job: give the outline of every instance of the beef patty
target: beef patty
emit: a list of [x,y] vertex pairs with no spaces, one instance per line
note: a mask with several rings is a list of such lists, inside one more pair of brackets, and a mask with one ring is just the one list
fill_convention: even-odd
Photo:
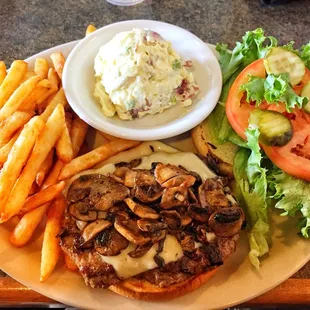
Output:
[[[166,287],[183,281],[192,276],[206,272],[210,268],[221,265],[228,256],[235,251],[240,229],[244,227],[245,220],[244,213],[233,198],[227,185],[227,178],[217,177],[202,182],[199,176],[180,167],[158,163],[154,163],[151,170],[141,170],[133,168],[129,165],[119,165],[113,174],[106,176],[97,174],[83,175],[76,179],[71,185],[68,191],[67,198],[69,204],[65,216],[62,231],[60,235],[60,243],[62,248],[76,264],[86,283],[92,287],[108,287],[122,281],[117,275],[112,265],[103,262],[102,256],[116,256],[131,243],[136,245],[135,249],[127,254],[133,258],[142,257],[154,244],[158,243],[158,249],[156,254],[153,258],[158,267],[134,276],[161,287]],[[159,255],[163,248],[165,238],[168,234],[176,237],[183,250],[183,256],[175,262],[166,263]]]

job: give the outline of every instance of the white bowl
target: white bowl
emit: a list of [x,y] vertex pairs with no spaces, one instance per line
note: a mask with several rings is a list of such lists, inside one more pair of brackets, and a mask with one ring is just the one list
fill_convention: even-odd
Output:
[[[162,22],[147,20],[133,20],[112,24],[97,30],[79,42],[70,54],[66,62],[63,74],[63,85],[68,101],[75,112],[88,124],[97,129],[118,137],[136,140],[154,140],[168,138],[185,132],[191,129],[202,121],[209,115],[216,105],[221,91],[222,81],[221,71],[217,60],[210,48],[196,36],[185,30],[176,26]],[[183,60],[192,60],[194,69],[193,73],[200,90],[192,106],[184,108],[178,105],[166,110],[160,114],[143,116],[143,118],[129,121],[122,120],[115,116],[109,119],[103,115],[99,102],[93,95],[95,82],[94,73],[94,59],[101,46],[113,38],[119,32],[132,30],[134,28],[147,28],[159,33],[167,40],[171,42],[173,47],[180,55]]]

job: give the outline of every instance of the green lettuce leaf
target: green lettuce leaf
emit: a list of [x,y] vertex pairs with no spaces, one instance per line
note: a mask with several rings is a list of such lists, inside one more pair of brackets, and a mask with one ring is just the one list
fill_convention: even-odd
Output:
[[269,180],[273,193],[269,196],[277,201],[274,208],[285,210],[282,214],[284,216],[302,216],[303,218],[299,224],[300,229],[302,234],[305,238],[309,238],[310,220],[310,183],[293,177],[287,174],[278,168],[274,168],[270,173]]
[[249,80],[246,84],[241,85],[240,90],[246,92],[246,101],[248,102],[255,101],[258,107],[261,103],[261,102],[265,101],[270,104],[282,102],[286,104],[286,111],[291,112],[292,108],[296,107],[300,108],[308,102],[308,99],[305,97],[298,96],[294,91],[289,81],[289,75],[285,73],[279,75],[269,74],[265,79],[260,77],[250,76]]
[[[242,38],[241,42],[237,42],[235,47],[231,52],[226,44],[217,44],[216,49],[219,53],[220,57],[219,62],[222,70],[223,80],[223,84],[241,67],[243,68],[254,61],[258,59],[263,57],[268,49],[274,46],[277,46],[277,40],[273,37],[264,37],[264,31],[260,28],[253,31],[247,31]],[[266,44],[267,39],[269,39],[270,45]]]
[[259,259],[269,251],[268,240],[269,226],[268,222],[267,205],[267,182],[266,169],[261,167],[262,157],[258,141],[259,135],[258,129],[248,129],[246,133],[248,140],[247,145],[250,150],[242,148],[236,153],[234,164],[234,175],[237,185],[237,196],[244,206],[247,214],[247,218],[251,228],[249,234],[250,251],[249,256],[251,263],[258,269],[260,264]]
[[249,102],[255,102],[257,107],[264,99],[265,92],[264,83],[265,79],[263,78],[258,77],[250,75],[249,77],[249,81],[246,83],[241,85],[240,90],[241,91],[245,91],[246,93],[246,101]]
[[310,40],[309,43],[305,45],[304,44],[301,48],[300,56],[301,58],[304,62],[307,68],[310,69]]

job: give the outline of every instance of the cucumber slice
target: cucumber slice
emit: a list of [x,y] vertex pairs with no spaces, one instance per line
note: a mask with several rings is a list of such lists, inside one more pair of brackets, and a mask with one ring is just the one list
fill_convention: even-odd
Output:
[[264,59],[264,63],[267,73],[269,74],[273,73],[274,74],[288,73],[290,77],[290,81],[292,86],[296,85],[300,83],[305,73],[305,66],[301,58],[292,52],[286,50],[280,47],[274,47],[267,53]]
[[293,135],[293,128],[291,124],[290,120],[280,113],[275,111],[255,109],[251,113],[249,120],[249,124],[257,127],[260,131],[260,138],[262,142],[268,145],[277,146],[282,146],[288,143],[291,139]]
[[303,108],[307,113],[310,113],[310,82],[308,82],[303,88],[301,92],[301,96],[303,97],[307,97],[309,101],[308,102]]

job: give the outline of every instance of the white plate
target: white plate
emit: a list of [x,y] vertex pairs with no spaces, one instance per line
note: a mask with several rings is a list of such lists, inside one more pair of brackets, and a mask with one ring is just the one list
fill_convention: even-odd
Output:
[[[109,25],[96,31],[84,39],[75,47],[67,60],[63,74],[63,85],[70,105],[81,118],[93,127],[97,129],[119,137],[137,140],[157,140],[172,137],[185,132],[191,129],[207,117],[215,107],[221,92],[222,80],[220,68],[216,58],[207,45],[194,35],[184,29],[165,23],[147,20],[132,20]],[[146,116],[142,118],[129,121],[122,120],[116,116],[109,118],[103,115],[99,102],[93,95],[95,82],[94,73],[94,59],[101,46],[113,38],[119,32],[132,30],[134,28],[148,28],[160,34],[167,40],[171,42],[173,47],[180,55],[183,60],[193,60],[194,78],[201,89],[191,106],[185,108],[180,105],[176,105],[160,114]]]
[[[78,274],[68,271],[61,262],[48,280],[44,283],[39,283],[40,265],[40,252],[42,239],[36,234],[34,241],[24,248],[17,249],[8,242],[12,224],[0,225],[0,268],[16,280],[48,297],[78,308],[91,309],[136,310],[184,310],[193,309],[197,310],[220,309],[232,306],[253,298],[273,288],[291,276],[305,264],[310,258],[310,250],[309,241],[298,237],[294,220],[281,217],[273,213],[272,220],[272,248],[269,256],[264,259],[259,273],[253,269],[247,257],[248,251],[248,243],[245,233],[243,233],[236,252],[229,258],[214,277],[205,285],[196,291],[179,298],[167,302],[151,303],[127,299],[107,290],[99,289],[91,289],[86,287],[82,279]],[[26,60],[33,66],[36,57],[43,57],[48,58],[50,54],[56,51],[61,51],[66,57],[77,42],[71,42],[45,51]],[[184,150],[194,151],[188,133],[169,140],[169,144]]]

